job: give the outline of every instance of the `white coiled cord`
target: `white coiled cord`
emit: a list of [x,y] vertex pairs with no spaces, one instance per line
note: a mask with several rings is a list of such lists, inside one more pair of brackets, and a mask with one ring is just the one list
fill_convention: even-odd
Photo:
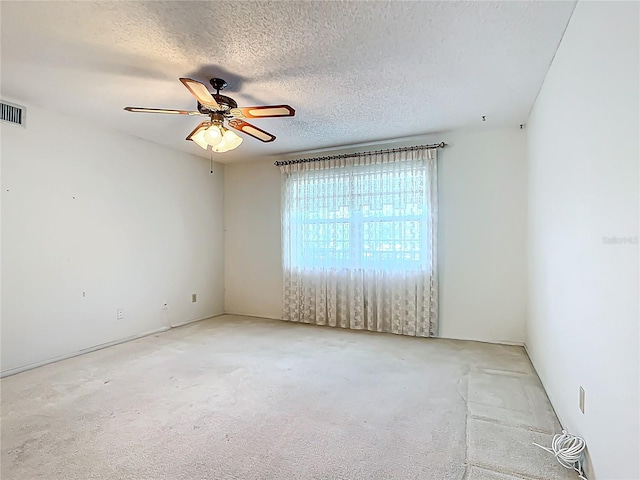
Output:
[[584,439],[570,434],[563,430],[561,434],[554,435],[552,442],[551,449],[538,444],[534,442],[535,445],[554,455],[560,464],[566,468],[575,470],[578,473],[581,480],[588,480],[584,475],[583,465],[584,459],[584,452],[586,444]]

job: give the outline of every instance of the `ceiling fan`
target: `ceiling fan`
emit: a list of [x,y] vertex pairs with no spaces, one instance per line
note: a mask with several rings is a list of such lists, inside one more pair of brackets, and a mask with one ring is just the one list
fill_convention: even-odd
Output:
[[123,109],[131,112],[173,114],[195,116],[208,116],[210,120],[201,122],[186,138],[206,150],[210,145],[213,152],[221,153],[234,149],[240,145],[243,139],[224,126],[226,120],[229,127],[244,133],[263,142],[271,142],[275,140],[275,136],[245,121],[244,119],[279,117],[290,117],[295,115],[295,110],[287,105],[261,106],[238,108],[237,103],[231,98],[219,93],[227,86],[227,82],[219,78],[213,78],[209,81],[217,93],[212,94],[204,84],[189,78],[180,78],[180,80],[197,100],[197,111],[146,108],[138,107],[127,107]]

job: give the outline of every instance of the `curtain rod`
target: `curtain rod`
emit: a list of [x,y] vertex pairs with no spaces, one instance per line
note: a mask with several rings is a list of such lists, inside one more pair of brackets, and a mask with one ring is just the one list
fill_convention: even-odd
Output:
[[318,161],[324,161],[328,160],[349,158],[375,154],[391,153],[421,150],[428,149],[443,148],[448,145],[444,142],[439,142],[441,143],[406,147],[389,149],[365,152],[348,154],[344,154],[328,156],[316,157],[292,160],[284,161],[278,161],[274,162],[274,166],[281,166]]

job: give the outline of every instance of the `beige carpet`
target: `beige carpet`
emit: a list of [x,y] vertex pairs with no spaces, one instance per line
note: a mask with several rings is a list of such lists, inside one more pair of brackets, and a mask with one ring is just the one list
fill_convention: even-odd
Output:
[[556,418],[522,348],[460,341],[409,338],[225,315],[2,379],[1,472],[2,480],[71,479],[447,479],[488,480],[577,478],[530,442],[550,443],[550,434],[559,430]]

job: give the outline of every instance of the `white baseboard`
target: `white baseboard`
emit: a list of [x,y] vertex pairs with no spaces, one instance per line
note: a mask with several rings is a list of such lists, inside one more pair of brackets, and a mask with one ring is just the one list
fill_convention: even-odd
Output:
[[171,327],[166,326],[158,329],[147,332],[100,344],[67,354],[62,355],[23,366],[0,372],[0,378],[17,374],[25,371],[30,370],[49,364],[64,360],[95,351],[148,336],[169,330]]
[[185,321],[185,322],[180,323],[176,324],[171,324],[170,328],[175,328],[187,325],[193,323],[212,318],[215,318],[223,315],[226,313],[215,313],[217,314],[208,315],[204,317],[199,318]]
[[40,367],[49,364],[64,360],[113,346],[142,338],[151,335],[167,331],[171,329],[211,318],[215,318],[224,314],[215,314],[204,317],[187,321],[183,323],[162,327],[154,330],[112,341],[100,344],[67,354],[54,357],[19,367],[0,372],[0,378],[2,378]]
[[274,317],[262,315],[251,314],[245,313],[229,312],[225,312],[224,315],[231,315],[247,317],[256,318],[260,318],[272,320],[279,320],[283,321],[284,320],[280,317]]
[[[433,338],[438,338],[451,340],[470,341],[493,344],[512,346],[517,346],[524,347],[524,342],[500,341],[478,340],[477,339],[461,338],[438,336],[432,337]],[[260,318],[274,320],[279,320],[283,321],[281,317],[274,317],[262,315],[250,314],[245,313],[229,312],[225,311],[224,315],[231,315],[247,317],[256,318]],[[364,329],[361,331],[369,331]]]
[[534,372],[540,381],[551,406],[562,428],[566,430],[566,423],[564,422],[556,409],[554,402],[536,368],[532,360],[531,356],[525,342],[524,347],[525,353]]
[[446,337],[444,336],[435,336],[434,338],[446,339],[451,340],[470,341],[483,343],[492,344],[511,346],[516,346],[523,347],[525,346],[523,342],[517,342],[501,340],[482,340],[467,338]]

